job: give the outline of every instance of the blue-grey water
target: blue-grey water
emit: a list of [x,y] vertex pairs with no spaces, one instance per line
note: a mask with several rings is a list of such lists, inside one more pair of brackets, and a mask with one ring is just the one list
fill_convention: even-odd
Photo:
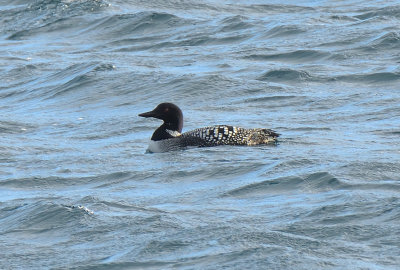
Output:
[[[398,0],[376,1],[343,0],[339,1],[303,0],[299,1],[123,0],[1,0],[0,9],[0,269],[400,269],[400,4]],[[280,144],[271,146],[196,148],[169,153],[145,154],[151,133],[161,124],[159,120],[146,119],[136,116],[167,100],[181,106],[185,118],[184,131],[214,124],[229,124],[249,128],[266,127],[281,133]]]

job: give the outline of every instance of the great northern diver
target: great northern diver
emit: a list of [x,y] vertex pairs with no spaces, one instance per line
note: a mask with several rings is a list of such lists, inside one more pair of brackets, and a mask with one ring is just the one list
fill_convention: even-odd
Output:
[[223,145],[253,145],[273,143],[277,141],[279,134],[269,129],[258,128],[252,129],[248,129],[226,125],[220,125],[205,127],[182,133],[183,123],[183,115],[181,109],[173,103],[160,103],[154,110],[144,113],[138,115],[142,117],[151,117],[163,120],[164,122],[160,127],[156,129],[152,136],[148,151],[153,152],[164,152],[181,149],[190,146],[205,147]]

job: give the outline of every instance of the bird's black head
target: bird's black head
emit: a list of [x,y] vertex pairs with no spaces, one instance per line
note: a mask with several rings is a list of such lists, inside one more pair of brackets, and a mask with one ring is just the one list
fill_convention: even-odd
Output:
[[182,132],[183,124],[183,116],[182,112],[179,107],[174,104],[170,103],[160,103],[154,110],[147,112],[139,114],[139,116],[144,117],[151,117],[163,120],[164,121],[164,125],[166,125],[166,128],[175,131]]

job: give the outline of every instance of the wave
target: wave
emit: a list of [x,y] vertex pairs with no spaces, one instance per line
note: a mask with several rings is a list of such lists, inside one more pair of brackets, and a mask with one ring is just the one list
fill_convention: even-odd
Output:
[[98,12],[107,7],[109,7],[109,4],[101,0],[96,1],[88,0],[73,1],[57,0],[38,0],[34,1],[27,1],[26,5],[21,5],[9,10],[0,11],[1,25],[4,25],[0,32],[7,33],[11,33],[8,37],[9,40],[19,40],[24,38],[42,33],[57,32],[57,36],[61,30],[78,28],[85,21],[83,17],[78,19],[78,17],[83,16],[88,13],[92,14]]
[[133,178],[138,179],[150,177],[154,174],[149,174],[145,172],[138,172],[134,175],[129,172],[114,172],[116,173],[105,174],[96,176],[84,177],[60,177],[56,176],[46,177],[37,177],[23,178],[9,179],[0,181],[0,187],[16,189],[27,190],[34,190],[38,189],[43,190],[47,189],[51,190],[54,189],[73,188],[77,186],[93,187],[100,188],[119,183],[126,181]]
[[400,49],[400,33],[398,32],[389,32],[384,34],[372,41],[369,45],[371,47],[376,50],[381,50],[396,49]]
[[298,51],[284,53],[266,54],[252,54],[243,58],[247,59],[265,61],[265,60],[276,61],[291,62],[300,63],[321,60],[330,56],[330,54],[331,53],[314,50],[296,50]]
[[219,38],[213,37],[207,34],[200,36],[185,37],[183,40],[169,41],[163,41],[156,43],[152,42],[147,44],[129,46],[114,50],[120,52],[131,52],[147,50],[152,50],[165,48],[182,47],[206,46],[211,45],[216,45],[231,44],[245,40],[250,37],[247,35],[235,35],[224,37]]
[[50,99],[78,89],[83,89],[87,85],[92,83],[96,81],[97,73],[100,72],[111,71],[115,69],[114,65],[107,63],[93,62],[91,63],[75,64],[63,70],[51,75],[46,78],[46,82],[45,82],[40,85],[46,85],[46,89],[49,85],[53,85],[45,92],[43,92],[42,97],[46,99]]
[[263,38],[281,38],[294,35],[300,34],[306,32],[306,30],[296,25],[280,25],[274,27],[268,31],[263,35]]
[[364,74],[360,74],[342,75],[333,77],[333,80],[335,80],[347,82],[359,82],[368,84],[369,83],[380,83],[391,82],[400,80],[400,73],[398,72],[378,72],[374,73]]
[[4,133],[9,134],[18,134],[25,133],[34,128],[34,126],[29,124],[25,123],[10,121],[1,121],[0,119],[0,134]]
[[25,70],[22,73],[20,67],[10,70],[7,76],[11,76],[15,73],[19,73],[22,80],[14,85],[7,86],[1,93],[0,97],[5,98],[19,98],[19,100],[45,99],[51,99],[64,94],[80,89],[84,90],[84,87],[95,82],[98,75],[98,73],[111,71],[115,69],[114,65],[109,63],[93,62],[89,62],[85,63],[73,64],[63,69],[51,73],[46,76],[37,77],[33,79],[29,76],[30,70]]
[[287,95],[273,95],[269,96],[259,96],[251,98],[247,98],[241,101],[242,104],[242,102],[248,105],[245,106],[253,106],[259,104],[263,104],[264,106],[268,106],[268,108],[280,108],[290,106],[300,106],[307,102],[307,97],[303,96]]
[[[174,16],[166,22],[155,22],[151,21],[151,30],[139,33],[135,35],[117,36],[115,40],[106,44],[118,48],[114,51],[124,52],[161,49],[175,47],[187,47],[232,44],[238,43],[251,38],[252,34],[245,30],[254,26],[250,23],[246,22],[245,18],[240,16],[228,17],[216,22],[218,26],[217,29],[210,29],[204,22],[179,18]],[[148,24],[147,19],[145,24]]]
[[344,188],[346,184],[338,180],[338,179],[326,172],[312,174],[303,178],[294,176],[292,177],[285,177],[271,180],[267,180],[257,183],[246,185],[232,190],[225,193],[225,196],[240,196],[269,193],[286,193],[301,190],[307,190],[311,192],[327,190],[333,189]]
[[267,96],[257,97],[245,99],[245,103],[264,102],[268,102],[272,101],[274,102],[290,100],[297,99],[299,98],[299,96],[289,95],[276,95],[272,96]]
[[328,17],[332,20],[338,21],[342,21],[357,22],[359,21],[359,19],[352,17],[354,16],[346,15],[333,15]]
[[248,18],[238,15],[236,16],[231,16],[224,19],[218,24],[222,25],[218,31],[219,32],[229,32],[233,31],[244,30],[254,27],[254,24],[248,22]]
[[291,81],[295,80],[304,81],[309,81],[313,80],[313,78],[309,73],[305,71],[301,71],[290,69],[279,69],[277,70],[272,70],[265,73],[257,79],[263,81]]
[[93,22],[87,27],[82,29],[79,33],[79,35],[94,35],[96,39],[116,39],[120,40],[122,39],[131,38],[135,41],[140,41],[142,38],[147,37],[151,40],[158,39],[164,39],[167,35],[166,31],[170,30],[172,31],[176,31],[176,29],[189,23],[191,21],[183,19],[171,14],[166,13],[150,12],[140,12],[133,14],[117,14],[99,19]]
[[[376,33],[373,37],[369,37],[365,35],[353,38],[334,41],[332,42],[322,43],[317,46],[322,47],[332,47],[337,51],[330,55],[327,59],[333,61],[340,62],[344,60],[348,61],[355,58],[359,58],[359,54],[381,54],[382,50],[388,53],[394,53],[392,61],[396,61],[395,54],[400,48],[400,33],[397,31],[390,31],[388,32],[382,32]],[[345,49],[337,50],[337,47],[348,47]],[[394,52],[390,51],[393,50]]]
[[267,180],[256,183],[250,184],[237,188],[231,190],[225,193],[224,196],[250,196],[262,194],[275,194],[307,192],[305,193],[325,192],[335,190],[391,190],[395,192],[400,192],[400,185],[397,183],[390,182],[382,184],[382,183],[377,184],[373,183],[357,183],[351,184],[338,179],[327,172],[319,172],[304,176],[306,177],[291,176]]
[[259,77],[258,76],[258,80],[265,81],[289,82],[292,81],[300,82],[304,81],[326,83],[324,82],[339,81],[353,83],[362,83],[366,84],[377,83],[385,83],[394,82],[400,80],[400,72],[376,72],[364,74],[350,74],[342,75],[322,76],[312,75],[308,72],[303,70],[281,69],[268,71]]
[[280,14],[285,13],[295,13],[312,12],[316,10],[313,7],[297,5],[281,4],[251,4],[249,5],[241,5],[240,7],[243,9],[250,11],[260,13],[258,12],[267,13],[276,13]]
[[384,18],[391,18],[389,17],[396,18],[400,18],[400,7],[398,6],[389,6],[384,8],[376,9],[377,8],[371,9],[371,10],[355,16],[354,17],[361,20],[367,20],[373,18],[379,17]]
[[77,226],[76,222],[80,222],[81,219],[93,215],[93,212],[84,206],[71,206],[54,203],[47,200],[39,200],[33,203],[27,203],[1,208],[2,220],[1,230],[5,233],[19,232],[23,231],[27,233],[45,233],[49,231],[56,231],[60,233],[60,230],[68,231],[68,228]]

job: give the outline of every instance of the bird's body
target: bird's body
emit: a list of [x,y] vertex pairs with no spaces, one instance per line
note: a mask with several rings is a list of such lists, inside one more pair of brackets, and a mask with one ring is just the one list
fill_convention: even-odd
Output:
[[183,115],[179,107],[171,103],[161,103],[152,111],[138,115],[144,117],[152,117],[164,120],[164,122],[153,134],[148,150],[151,152],[166,152],[181,149],[190,146],[207,147],[223,145],[254,145],[275,143],[279,134],[269,129],[260,128],[248,129],[226,125],[220,125],[205,127],[182,133],[183,121]]

